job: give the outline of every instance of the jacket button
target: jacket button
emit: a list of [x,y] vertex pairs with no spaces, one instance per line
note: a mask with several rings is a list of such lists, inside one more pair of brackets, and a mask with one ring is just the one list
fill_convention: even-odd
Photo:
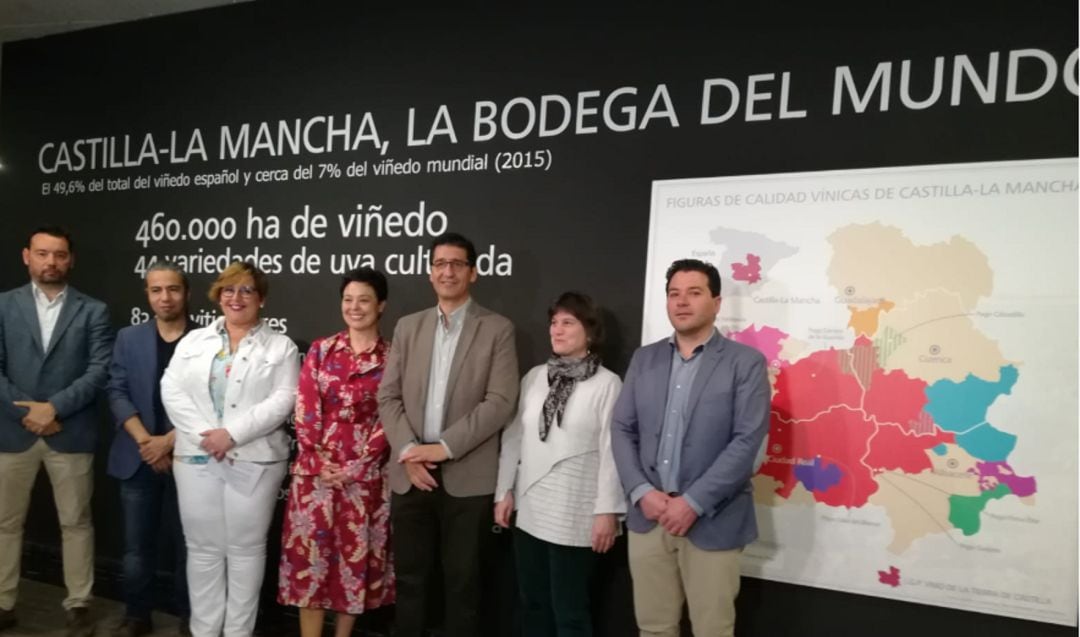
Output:
[[235,409],[238,406],[235,404],[231,404],[230,407]]

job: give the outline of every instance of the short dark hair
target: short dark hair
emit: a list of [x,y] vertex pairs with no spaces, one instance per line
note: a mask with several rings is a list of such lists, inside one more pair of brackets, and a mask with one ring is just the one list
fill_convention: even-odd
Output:
[[434,238],[430,245],[429,261],[433,261],[435,249],[439,246],[444,245],[448,245],[464,249],[466,252],[468,265],[475,268],[477,260],[477,253],[474,244],[469,239],[462,235],[454,232],[449,232]]
[[181,279],[185,292],[190,290],[189,280],[186,273],[179,265],[172,261],[166,260],[160,260],[154,262],[147,270],[144,276],[144,283],[148,278],[149,273],[157,271],[163,271],[176,273]]
[[580,292],[568,291],[562,294],[551,303],[547,312],[549,322],[557,312],[564,311],[572,315],[581,322],[585,330],[590,350],[595,351],[604,344],[605,332],[601,312],[590,296]]
[[717,268],[713,265],[697,259],[681,259],[673,262],[666,272],[666,280],[665,291],[669,288],[672,277],[679,272],[699,272],[705,274],[708,279],[709,290],[714,298],[720,296],[721,288],[721,280]]
[[339,295],[343,297],[345,289],[350,283],[355,282],[366,284],[370,286],[374,291],[378,302],[382,302],[388,300],[388,284],[386,278],[381,272],[369,267],[360,267],[352,270],[343,275],[340,287]]
[[29,233],[26,240],[26,248],[30,248],[33,237],[39,234],[46,234],[56,238],[64,239],[67,243],[69,252],[74,253],[74,245],[69,232],[64,227],[57,225],[44,225],[36,228]]
[[260,299],[267,299],[269,285],[265,273],[250,261],[235,261],[222,271],[212,285],[208,293],[209,298],[216,303],[220,301],[221,292],[224,288],[235,284],[246,275],[251,276]]

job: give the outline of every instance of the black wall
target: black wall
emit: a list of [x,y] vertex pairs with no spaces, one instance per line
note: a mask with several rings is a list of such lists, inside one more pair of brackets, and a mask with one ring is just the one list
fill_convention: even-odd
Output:
[[[380,269],[389,254],[412,255],[431,238],[343,238],[335,217],[380,204],[383,211],[442,210],[451,228],[472,237],[481,249],[512,257],[511,274],[481,278],[475,298],[514,320],[523,370],[543,360],[547,354],[546,302],[568,288],[586,290],[607,308],[613,338],[606,364],[621,374],[639,341],[651,181],[660,179],[1077,156],[1077,100],[1062,78],[1062,66],[1077,47],[1075,2],[990,3],[971,7],[906,8],[870,16],[788,14],[778,10],[753,15],[703,8],[526,13],[376,11],[325,4],[257,2],[5,45],[0,110],[0,200],[8,232],[0,234],[0,287],[10,288],[27,280],[18,255],[28,230],[41,222],[69,225],[77,241],[76,287],[111,304],[116,326],[131,324],[134,308],[145,309],[136,263],[154,255],[280,254],[283,271],[272,276],[267,315],[285,320],[288,334],[302,344],[339,328],[337,277],[328,272],[330,254],[373,254]],[[747,579],[739,603],[740,635],[831,634],[1066,634],[1058,627]],[[636,107],[638,125],[659,85],[664,85],[680,125],[658,116],[642,130],[610,131],[599,114],[587,118],[598,132],[575,135],[574,124],[556,136],[473,141],[474,103],[488,99],[502,108],[514,98],[559,94],[573,104],[581,91],[600,91],[588,105],[602,110],[605,97],[621,86],[638,88],[615,104]],[[252,142],[260,122],[311,118],[351,114],[353,133],[368,112],[388,149],[384,156],[365,142],[356,150],[220,159],[220,129],[250,123]],[[181,158],[194,128],[201,130],[208,159],[170,164],[167,155],[129,167],[40,172],[39,157],[52,171],[59,143],[99,137],[130,140],[135,158],[147,132],[163,147],[175,130]],[[747,121],[745,98],[730,121],[701,125],[702,81],[727,77],[745,94],[749,75],[775,73],[755,111],[772,113],[772,119]],[[95,180],[254,171],[287,169],[289,182],[89,192]],[[1005,86],[1009,51],[1029,48],[1046,51],[1060,67],[1050,90],[1033,101],[1007,101]],[[137,241],[137,232],[160,211],[186,234],[191,218],[235,218],[239,230],[233,240]],[[848,67],[862,89],[881,62],[893,62],[888,110],[874,98],[861,114],[846,100],[839,114],[832,113],[837,67]],[[630,635],[632,620],[625,558],[610,557],[600,600],[607,635]],[[116,488],[100,469],[95,505],[101,563],[115,565],[121,549]],[[960,104],[950,105],[954,55],[967,55],[983,75],[992,52],[1000,53],[996,99],[988,105],[965,83]],[[447,159],[488,154],[486,171],[386,176],[371,174],[382,159]],[[399,316],[433,304],[425,275],[393,275],[385,332]],[[926,109],[907,108],[899,100],[900,62],[912,61],[912,97],[929,96],[934,57],[944,56],[942,97]],[[47,552],[59,542],[47,489],[38,488],[26,538]],[[443,136],[430,145],[408,146],[409,108],[416,112],[415,137],[425,137],[440,105],[445,105],[459,141]],[[305,208],[328,217],[327,238],[290,238],[289,220]],[[282,218],[280,239],[245,238],[249,206],[258,215]],[[497,154],[519,151],[540,157],[541,168],[494,171]],[[322,256],[321,275],[290,273],[290,257],[304,251]],[[319,177],[324,162],[346,167],[367,160],[368,177]],[[1020,65],[1018,90],[1033,91],[1045,73],[1030,58]],[[203,294],[214,274],[195,274],[193,313],[214,310]],[[780,77],[790,72],[788,111],[806,110],[805,118],[780,118]],[[293,169],[310,164],[311,180],[293,180]],[[510,127],[520,131],[526,112],[517,106]],[[100,465],[111,433],[103,417]],[[55,566],[40,575],[56,578]]]

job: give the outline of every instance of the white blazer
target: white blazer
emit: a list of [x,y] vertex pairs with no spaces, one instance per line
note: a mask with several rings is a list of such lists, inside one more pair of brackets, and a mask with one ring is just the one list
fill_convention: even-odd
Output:
[[203,431],[224,426],[236,444],[226,456],[236,460],[262,462],[287,460],[290,442],[283,426],[294,407],[299,373],[298,349],[291,339],[273,331],[264,320],[258,331],[244,337],[236,350],[226,389],[224,415],[219,425],[209,389],[209,381],[212,361],[222,347],[222,338],[218,331],[225,320],[221,317],[209,326],[193,330],[180,341],[161,381],[162,401],[168,416],[176,430],[175,456],[203,455],[207,453],[199,445]]

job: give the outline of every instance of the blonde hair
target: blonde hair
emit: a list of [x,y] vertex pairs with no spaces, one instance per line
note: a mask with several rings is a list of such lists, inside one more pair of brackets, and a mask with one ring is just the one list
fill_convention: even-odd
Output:
[[250,276],[253,280],[255,288],[261,299],[266,299],[268,292],[268,283],[266,275],[251,262],[235,261],[221,272],[210,288],[208,295],[211,301],[219,302],[223,288],[234,285],[246,276]]

